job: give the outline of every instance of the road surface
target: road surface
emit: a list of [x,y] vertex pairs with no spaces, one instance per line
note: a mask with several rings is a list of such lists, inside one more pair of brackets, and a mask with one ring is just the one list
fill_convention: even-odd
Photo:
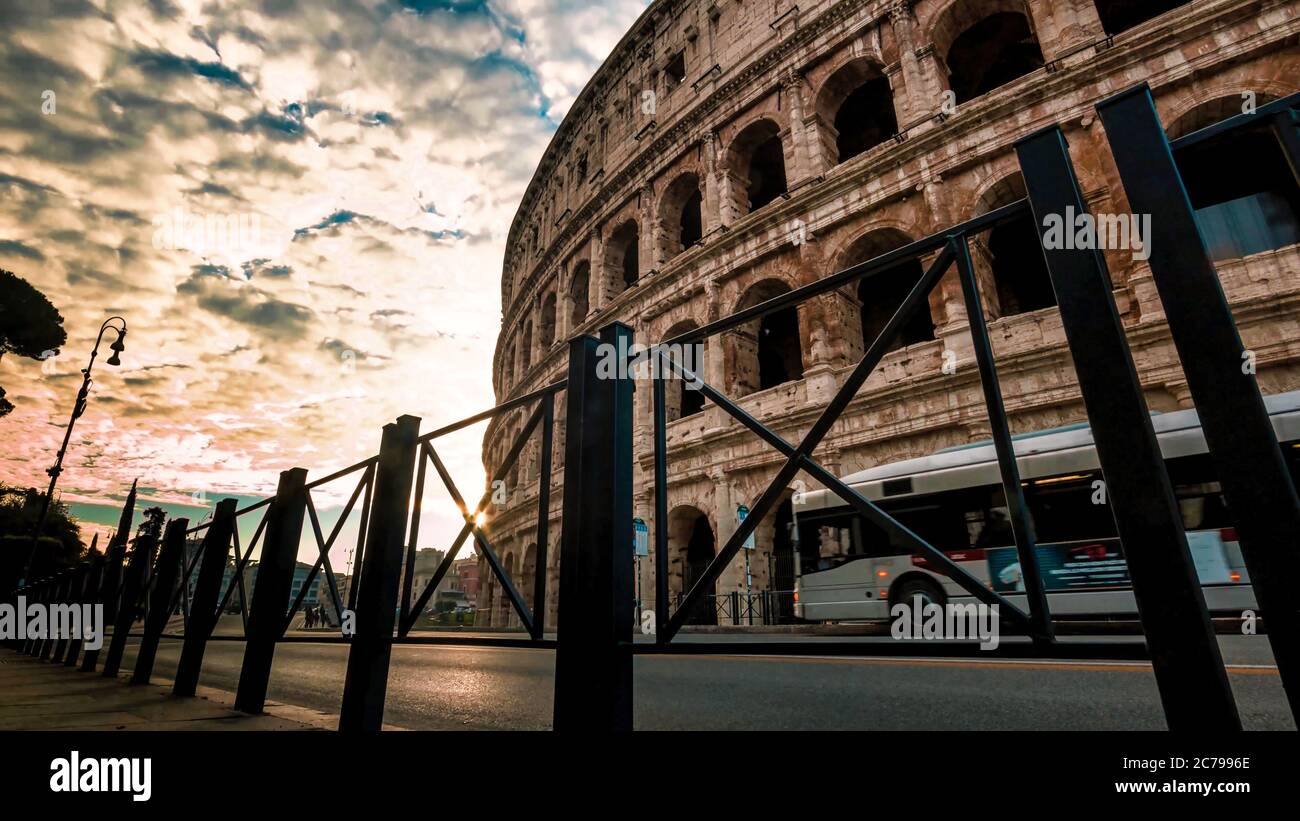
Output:
[[[1101,730],[1166,729],[1150,665],[1140,663],[821,657],[705,656],[636,656],[635,661],[635,726],[639,729],[957,729],[964,730],[1053,729]],[[551,716],[554,663],[552,650],[409,645],[394,647],[385,722],[409,729],[549,729]],[[268,696],[274,700],[337,714],[344,682],[347,648],[341,645],[286,643],[278,646]],[[1220,642],[1246,729],[1295,729],[1265,637],[1220,636]],[[213,640],[208,647],[200,684],[232,691],[237,687],[243,643]],[[174,673],[180,641],[162,641],[155,675],[169,679]],[[745,642],[745,637],[709,636],[707,640]],[[134,639],[122,669],[134,666]]]

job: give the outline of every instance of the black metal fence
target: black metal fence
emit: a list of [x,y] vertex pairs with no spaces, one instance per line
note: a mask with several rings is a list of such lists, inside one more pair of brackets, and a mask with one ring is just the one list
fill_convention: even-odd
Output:
[[[632,329],[618,323],[570,341],[567,379],[421,437],[414,416],[387,425],[378,455],[309,484],[302,468],[283,472],[275,496],[238,510],[232,498],[218,504],[212,520],[192,529],[184,519],[169,523],[155,564],[156,539],[138,539],[125,566],[126,533],[120,529],[104,558],[30,585],[19,593],[39,602],[104,602],[115,624],[103,671],[115,676],[140,602],[149,600],[133,681],[148,681],[158,641],[180,597],[188,599],[176,695],[192,695],[214,622],[238,594],[246,645],[236,705],[249,713],[262,710],[275,646],[285,640],[344,641],[351,645],[339,728],[372,731],[380,728],[393,643],[511,645],[555,650],[554,729],[620,730],[632,727],[632,655],[690,653],[961,655],[981,653],[972,643],[675,641],[684,624],[701,610],[722,623],[764,622],[784,609],[771,595],[714,594],[716,581],[800,471],[827,488],[983,603],[998,606],[1006,624],[1029,641],[1001,643],[1001,655],[1070,658],[1150,658],[1170,728],[1240,729],[1240,721],[1188,549],[1186,536],[1117,310],[1104,258],[1098,250],[1043,247],[1120,538],[1126,554],[1146,642],[1140,643],[1058,642],[1037,565],[1034,530],[1025,505],[990,341],[968,247],[969,237],[1030,214],[1041,227],[1048,215],[1087,212],[1062,131],[1052,126],[1015,144],[1028,197],[667,341],[655,356],[660,374],[653,379],[656,578],[654,641],[633,642],[632,372],[601,373],[601,349],[631,351]],[[1300,96],[1281,100],[1170,143],[1161,127],[1149,89],[1142,85],[1098,105],[1128,199],[1137,213],[1154,215],[1149,262],[1225,494],[1293,713],[1300,715],[1300,612],[1295,591],[1300,575],[1300,506],[1253,377],[1240,367],[1244,350],[1175,163],[1173,152],[1232,129],[1270,122],[1294,169],[1300,164],[1295,110]],[[813,453],[882,358],[895,336],[952,266],[960,278],[990,426],[1026,588],[1024,610],[982,584],[945,555],[818,463]],[[664,352],[699,341],[938,251],[934,259],[819,417],[797,442],[788,441]],[[665,378],[689,378],[710,401],[786,458],[743,521],[682,597],[669,596]],[[492,480],[504,478],[539,425],[542,437],[536,573],[530,608],[477,521],[490,495],[469,508],[435,449],[436,439],[488,419],[525,408],[532,411]],[[528,637],[411,636],[415,621],[466,540],[472,536]],[[333,638],[285,637],[286,626],[302,604],[306,584],[285,614],[302,527],[309,520],[319,553],[311,577],[323,570],[336,612],[344,608],[328,552],[353,513],[361,518],[356,550],[359,577],[347,593],[357,632]],[[431,463],[465,522],[427,587],[414,590],[413,563],[427,469]],[[554,396],[568,391],[558,602],[565,621],[556,641],[544,638]],[[357,483],[333,533],[324,538],[310,493],[325,484],[357,475]],[[78,643],[28,641],[23,651],[75,666]],[[240,550],[238,518],[261,511],[261,518],[247,550]],[[249,602],[242,575],[260,538],[259,572]],[[202,549],[186,564],[184,539],[202,534]],[[219,596],[231,547],[237,572]],[[97,653],[87,651],[80,669],[95,670]]]

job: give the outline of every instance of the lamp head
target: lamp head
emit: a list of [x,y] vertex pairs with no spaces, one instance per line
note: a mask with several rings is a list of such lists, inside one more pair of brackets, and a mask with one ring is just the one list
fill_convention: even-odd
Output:
[[121,364],[119,355],[125,348],[123,340],[126,334],[125,328],[118,332],[117,339],[109,346],[113,353],[107,361],[107,365],[116,366]]

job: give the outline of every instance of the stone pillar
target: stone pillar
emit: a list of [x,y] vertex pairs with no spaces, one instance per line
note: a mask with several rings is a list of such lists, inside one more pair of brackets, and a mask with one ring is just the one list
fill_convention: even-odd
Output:
[[[714,518],[716,523],[715,550],[720,551],[726,542],[737,529],[736,514],[737,494],[733,493],[730,478],[721,467],[710,470],[710,477],[714,485]],[[724,595],[734,590],[743,589],[743,557],[738,554],[718,578],[716,585],[717,595]]]
[[639,191],[638,216],[639,225],[638,238],[638,281],[658,271],[663,262],[663,250],[661,240],[662,226],[658,216],[658,211],[652,186],[646,185]]
[[791,173],[787,175],[788,187],[792,189],[815,175],[809,143],[816,133],[810,132],[805,122],[804,111],[804,80],[797,72],[790,70],[781,81],[782,90],[789,108],[790,133],[793,159]]
[[906,127],[939,109],[943,92],[947,90],[947,73],[942,67],[932,44],[920,44],[916,28],[916,21],[909,0],[898,0],[890,9],[890,20],[898,46],[906,101],[907,119],[900,122],[900,128]]
[[588,316],[608,305],[607,281],[604,244],[601,228],[598,226],[593,229],[590,242],[590,261],[588,278],[589,310]]
[[[1031,25],[1045,60],[1049,62],[1104,37],[1104,32],[1093,0],[1027,0]],[[1079,62],[1088,59],[1091,55],[1087,48],[1078,55]]]
[[913,110],[903,72],[901,61],[896,61],[883,67],[882,72],[890,86],[896,121],[900,131],[907,127],[918,117]]
[[701,139],[701,149],[704,161],[703,226],[705,235],[711,234],[726,224],[722,215],[722,197],[721,184],[718,172],[717,141],[716,135],[711,131],[707,131]]
[[557,314],[555,324],[556,343],[568,339],[572,332],[571,316],[574,308],[571,279],[573,272],[570,266],[562,265],[557,273]]

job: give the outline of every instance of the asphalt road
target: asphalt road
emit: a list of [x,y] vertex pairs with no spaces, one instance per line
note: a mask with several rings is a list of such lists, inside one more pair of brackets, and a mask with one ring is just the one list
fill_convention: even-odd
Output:
[[[930,659],[700,655],[696,656],[638,656],[635,660],[635,724],[638,729],[950,729],[973,730],[1032,729],[1124,730],[1166,728],[1151,668],[1143,663],[1012,661],[989,659]],[[550,725],[554,663],[551,650],[406,645],[394,648],[385,721],[409,729],[547,729]],[[339,645],[288,643],[278,646],[268,696],[274,700],[337,714],[343,686],[347,648]],[[1242,718],[1247,729],[1295,729],[1264,637],[1219,637]],[[234,691],[237,685],[243,644],[216,640],[208,645],[201,685]],[[170,679],[179,653],[180,641],[163,640],[156,675]],[[746,638],[710,636],[709,640],[744,642]],[[128,648],[124,670],[134,664],[133,647]]]

